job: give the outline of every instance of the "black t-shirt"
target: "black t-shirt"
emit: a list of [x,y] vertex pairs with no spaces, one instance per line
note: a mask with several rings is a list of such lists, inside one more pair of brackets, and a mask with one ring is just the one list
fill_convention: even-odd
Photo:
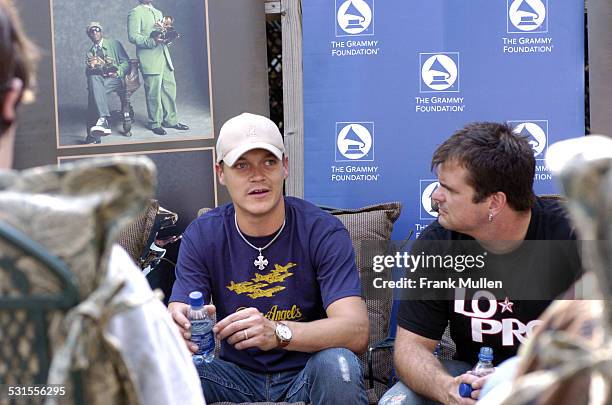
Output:
[[[457,347],[455,359],[475,364],[480,347],[484,346],[493,347],[495,364],[515,355],[520,344],[533,334],[533,328],[541,322],[537,319],[550,303],[551,299],[513,300],[511,296],[499,300],[488,290],[455,290],[455,300],[401,300],[398,313],[398,325],[404,329],[430,339],[439,340],[450,320],[451,336]],[[563,209],[558,202],[551,200],[542,200],[538,198],[533,208],[525,240],[542,241],[574,241],[562,243],[563,249],[556,249],[549,259],[542,261],[540,248],[531,243],[524,243],[514,251],[505,255],[488,254],[490,259],[510,264],[509,271],[521,268],[529,270],[514,278],[514,283],[521,282],[527,288],[538,283],[554,284],[554,294],[560,294],[571,286],[582,274],[575,234]],[[426,241],[443,240],[468,241],[473,239],[467,235],[447,230],[436,221],[423,231],[418,240],[419,254],[427,245]],[[555,297],[548,290],[547,297]],[[441,244],[434,244],[439,249]]]

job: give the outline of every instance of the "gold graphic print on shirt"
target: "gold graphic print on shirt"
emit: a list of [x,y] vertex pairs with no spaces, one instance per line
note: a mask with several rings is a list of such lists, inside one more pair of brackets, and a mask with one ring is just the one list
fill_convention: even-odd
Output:
[[230,285],[225,287],[237,294],[247,294],[249,297],[254,299],[262,297],[272,297],[277,293],[285,289],[287,287],[281,285],[271,286],[272,284],[279,283],[283,283],[286,278],[293,276],[294,273],[289,272],[288,270],[297,264],[289,262],[287,265],[283,266],[276,264],[274,269],[267,274],[263,274],[255,273],[256,276],[247,281],[236,283],[234,281],[230,281]]

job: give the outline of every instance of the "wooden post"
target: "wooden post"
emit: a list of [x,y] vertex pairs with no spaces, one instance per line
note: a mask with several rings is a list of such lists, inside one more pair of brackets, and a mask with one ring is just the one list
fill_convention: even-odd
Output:
[[284,126],[285,144],[289,158],[289,165],[290,175],[286,183],[286,194],[300,198],[304,196],[304,128],[303,105],[303,81],[302,58],[302,13],[300,0],[281,0],[282,48]]

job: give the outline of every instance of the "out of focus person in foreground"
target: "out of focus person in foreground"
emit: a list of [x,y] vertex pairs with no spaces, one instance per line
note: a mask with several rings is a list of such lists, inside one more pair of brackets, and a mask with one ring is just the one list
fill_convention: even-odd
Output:
[[[0,306],[0,322],[3,326],[3,346],[17,344],[13,357],[21,356],[27,360],[21,367],[0,367],[0,380],[5,384],[40,384],[45,381],[28,381],[37,377],[23,373],[40,351],[48,349],[52,358],[47,383],[65,386],[67,395],[74,395],[76,391],[72,384],[71,371],[80,371],[85,404],[129,403],[166,404],[204,404],[199,380],[189,352],[166,310],[126,251],[115,243],[118,233],[140,213],[155,189],[155,167],[148,158],[119,158],[88,160],[75,164],[28,169],[20,173],[8,170],[12,167],[17,110],[21,102],[32,101],[38,51],[24,33],[12,0],[0,0],[0,227],[8,233],[22,235],[36,243],[66,264],[78,289],[78,304],[66,314],[59,311],[47,312],[49,348],[36,347],[37,340],[29,331],[7,336],[4,332],[19,322],[15,315],[24,309]],[[0,238],[0,297],[9,299],[19,296],[27,299],[32,294],[63,294],[48,270],[27,257],[21,257],[12,244]],[[39,375],[47,375],[46,364],[37,364]],[[24,293],[24,284],[31,289]]]
[[612,323],[612,308],[609,303],[612,293],[612,201],[612,139],[603,136],[591,135],[556,143],[550,146],[547,156],[547,165],[560,181],[568,198],[568,209],[583,245],[583,259],[585,267],[588,271],[575,290],[582,300],[557,300],[547,309],[542,318],[543,323],[534,336],[519,352],[520,358],[514,378],[490,382],[494,387],[485,386],[480,404],[487,405],[495,404],[514,405],[532,404],[539,405],[577,405],[612,404],[612,338],[610,330]]

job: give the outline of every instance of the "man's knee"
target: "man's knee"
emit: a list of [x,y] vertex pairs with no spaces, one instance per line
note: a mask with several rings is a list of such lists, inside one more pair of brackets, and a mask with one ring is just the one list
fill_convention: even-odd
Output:
[[[383,395],[378,404],[379,405],[434,405],[438,403],[417,393],[400,381],[397,383]],[[472,367],[467,363],[455,360],[442,360],[441,363],[449,374],[454,377],[462,374],[468,371]]]
[[203,363],[196,366],[196,369],[201,382],[202,389],[205,399],[210,403],[228,401],[240,403],[247,402],[253,402],[258,401],[257,394],[247,382],[249,378],[237,365],[220,359],[216,359],[210,363]]
[[360,382],[362,379],[362,370],[359,360],[355,354],[349,350],[344,348],[332,348],[320,351],[313,355],[309,361],[309,365],[316,373],[317,378],[320,378],[330,382],[334,381],[343,382]]
[[105,91],[104,81],[102,77],[98,75],[90,75],[89,77],[88,75],[87,86],[88,92],[89,92],[91,96],[92,94],[97,96],[103,94]]
[[123,78],[118,77],[116,78],[112,78],[111,80],[107,80],[107,82],[104,87],[106,87],[108,92],[114,92],[121,96],[121,93],[123,93],[125,89],[125,83]]
[[87,78],[88,85],[103,85],[104,81],[103,82],[103,77],[99,75],[88,75]]

